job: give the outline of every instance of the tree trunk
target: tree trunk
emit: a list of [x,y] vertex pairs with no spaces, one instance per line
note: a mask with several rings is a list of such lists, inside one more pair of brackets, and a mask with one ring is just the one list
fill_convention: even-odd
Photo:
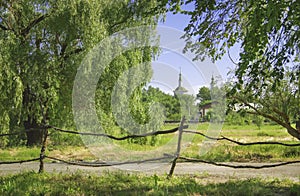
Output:
[[299,140],[300,140],[300,131],[298,126],[297,128],[297,122],[299,127],[299,125],[300,121],[297,121],[296,124],[297,129],[296,127],[296,129],[292,128],[289,128],[287,129],[288,133]]
[[[300,118],[297,122],[296,120],[296,128],[299,134],[300,134]],[[299,139],[299,138],[298,137],[298,139]]]
[[42,143],[43,137],[43,133],[42,129],[40,129],[38,125],[34,119],[32,120],[30,119],[24,122],[24,128],[29,131],[26,132],[27,141],[26,145],[29,146],[40,145]]
[[[24,127],[27,131],[26,132],[27,141],[26,145],[29,146],[39,145],[42,143],[43,137],[43,132],[40,128],[37,122],[36,118],[32,117],[29,113],[28,119],[23,122]],[[23,107],[27,108],[30,103],[35,102],[37,101],[33,93],[31,93],[29,85],[26,85],[26,86],[23,92]],[[31,110],[30,106],[28,109]]]

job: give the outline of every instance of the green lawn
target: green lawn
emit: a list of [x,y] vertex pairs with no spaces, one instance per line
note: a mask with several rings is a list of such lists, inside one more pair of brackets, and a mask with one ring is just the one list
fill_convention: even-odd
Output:
[[[194,135],[194,136],[192,142],[187,145],[188,147],[183,150],[182,155],[189,157],[205,159],[206,160],[224,162],[222,161],[253,162],[270,162],[279,161],[300,160],[300,147],[288,147],[277,145],[265,145],[245,146],[241,146],[225,141],[217,141],[214,145],[207,153],[202,156],[199,155],[199,151],[204,138],[198,135]],[[270,124],[264,125],[259,129],[254,125],[239,126],[227,125],[225,124],[220,134],[235,140],[242,142],[271,141],[276,141],[286,143],[297,143],[298,141],[290,136],[284,129],[279,126]],[[89,151],[89,149],[82,146],[70,146],[53,144],[50,137],[47,148],[46,154],[50,156],[59,157],[71,160],[82,159],[87,160],[94,159],[94,157]],[[39,157],[40,149],[39,147],[28,148],[26,147],[19,147],[17,148],[12,148],[0,149],[0,156],[2,161],[7,160],[18,160],[35,158]],[[155,146],[130,143],[126,140],[122,141],[112,141],[116,144],[126,149],[131,149],[143,151],[154,149],[158,146],[163,145],[171,139],[178,136],[174,134],[168,134],[166,135],[160,135],[158,141]],[[209,124],[210,123],[200,123],[198,127],[199,131],[205,133]],[[178,126],[176,123],[172,125],[168,125],[163,129],[169,129]],[[62,133],[62,138],[67,138],[69,134]],[[190,138],[193,135],[187,134]]]
[[97,176],[92,174],[80,172],[69,174],[63,174],[47,173],[39,174],[32,172],[28,172],[20,174],[0,177],[0,195],[217,195],[300,195],[300,183],[293,182],[288,180],[268,179],[263,180],[258,178],[243,180],[233,179],[226,182],[209,182],[205,180],[208,175],[176,176],[167,181],[166,176],[160,176],[154,175],[150,176],[124,173],[120,172],[116,173],[106,173],[101,176]]
[[[263,124],[260,128],[254,124],[236,125],[231,125],[224,123],[222,127],[222,129],[221,134],[226,136],[245,137],[267,136],[280,137],[285,136],[289,136],[289,135],[286,130],[282,127],[278,125],[270,124]],[[203,131],[207,130],[209,123],[200,123],[198,126],[198,130]]]
[[[184,156],[199,158],[212,161],[227,162],[231,161],[238,162],[270,162],[281,161],[300,160],[300,146],[296,147],[289,147],[278,145],[263,145],[241,146],[232,143],[227,141],[219,141],[215,143],[211,150],[202,156],[199,155],[199,146],[203,141],[203,137],[195,136],[192,143],[183,153]],[[299,143],[299,141],[288,134],[286,130],[280,126],[276,125],[268,124],[264,124],[259,128],[255,125],[247,125],[241,126],[224,124],[220,136],[222,135],[229,138],[237,141],[246,143],[248,142],[275,141],[285,143]],[[210,123],[203,123],[198,126],[200,132],[205,133],[209,124]]]
[[[71,174],[53,173],[48,173],[38,174],[34,172],[28,172],[19,174],[0,177],[0,195],[300,195],[300,176],[298,182],[293,182],[288,180],[270,179],[262,179],[254,178],[243,180],[233,178],[224,182],[208,180],[215,178],[206,174],[199,174],[193,175],[175,176],[168,181],[165,175],[156,176],[158,175],[129,174],[124,172],[112,173],[107,172],[100,176],[98,176],[88,173],[79,172]],[[296,160],[300,160],[300,147],[288,147],[273,145],[239,146],[226,141],[218,141],[210,151],[201,157],[199,153],[200,146],[203,141],[203,137],[196,135],[186,149],[183,150],[182,155],[206,160],[217,161],[266,162]],[[263,125],[260,130],[255,126],[251,125],[247,126],[238,126],[224,125],[221,135],[229,137],[242,142],[261,141],[279,141],[287,143],[296,143],[297,141],[288,135],[285,130],[278,126],[274,125]],[[72,160],[82,159],[87,160],[94,159],[88,148],[81,146],[77,146],[53,145],[50,138],[46,152],[47,155]],[[36,158],[39,157],[40,147],[34,147],[30,148],[24,147],[0,149],[0,154],[1,160],[16,160]],[[126,148],[134,148],[138,150],[149,150],[157,146],[141,146],[123,141],[118,144],[122,145]],[[177,135],[169,135],[161,136],[158,145],[162,145],[172,137]],[[200,132],[205,132],[209,123],[203,123],[198,126]],[[176,127],[176,125],[168,125],[165,129]],[[68,134],[63,134],[63,138],[67,138]]]

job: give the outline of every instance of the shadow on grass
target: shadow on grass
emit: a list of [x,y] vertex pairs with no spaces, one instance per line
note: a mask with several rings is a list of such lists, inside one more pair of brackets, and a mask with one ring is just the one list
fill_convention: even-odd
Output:
[[47,173],[39,174],[32,172],[28,172],[20,174],[0,177],[0,195],[300,195],[300,183],[293,182],[288,180],[284,180],[272,179],[264,180],[256,178],[245,180],[230,180],[224,183],[203,183],[205,176],[176,176],[170,180],[166,180],[166,176],[158,176],[156,175],[148,176],[140,174],[131,174],[120,172],[111,173],[107,172],[100,176],[94,175],[90,173],[78,172],[70,174]]

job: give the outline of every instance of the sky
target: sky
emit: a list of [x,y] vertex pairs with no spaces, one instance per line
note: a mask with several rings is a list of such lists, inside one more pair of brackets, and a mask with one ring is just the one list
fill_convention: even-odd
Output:
[[[179,50],[179,53],[165,49],[163,49],[160,55],[157,60],[152,63],[153,71],[154,71],[151,83],[149,85],[157,87],[169,94],[173,94],[173,90],[178,86],[178,80],[180,69],[182,73],[182,84],[189,92],[187,93],[191,94],[196,95],[200,87],[205,86],[209,86],[209,83],[212,76],[220,75],[218,78],[225,82],[228,77],[227,73],[235,67],[234,63],[230,59],[226,53],[222,59],[214,63],[213,63],[208,59],[203,62],[193,62],[192,59],[184,55]],[[180,14],[176,14],[168,13],[164,22],[160,22],[159,26],[168,28],[172,28],[177,31],[183,33],[184,28],[188,24],[189,20],[187,16]],[[239,47],[235,46],[230,49],[230,55],[234,61],[238,61]],[[203,67],[216,67],[216,69],[204,71],[200,68]],[[175,42],[179,40],[171,40]],[[166,35],[170,37],[172,35]],[[197,70],[197,67],[201,69]]]

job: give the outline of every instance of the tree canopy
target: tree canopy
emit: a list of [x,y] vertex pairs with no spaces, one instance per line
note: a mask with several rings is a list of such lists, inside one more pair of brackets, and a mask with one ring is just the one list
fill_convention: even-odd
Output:
[[[195,52],[195,59],[201,59],[208,55],[214,60],[220,59],[230,48],[236,44],[240,44],[241,47],[240,56],[235,74],[238,80],[236,87],[240,87],[241,84],[246,83],[248,89],[256,89],[256,93],[265,84],[260,81],[265,81],[271,77],[274,79],[273,90],[278,82],[284,78],[284,70],[287,65],[292,67],[293,72],[290,79],[295,80],[299,80],[300,73],[299,58],[300,35],[299,31],[300,23],[300,2],[295,0],[279,1],[270,1],[260,0],[254,1],[232,0],[215,0],[211,1],[193,0],[184,1],[171,1],[170,5],[171,9],[190,16],[190,20],[185,29],[185,38],[187,42],[186,49]],[[183,4],[188,5],[193,4],[195,9],[189,10],[183,10]]]
[[[229,105],[231,109],[234,109],[234,111],[240,111],[257,116],[261,116],[278,124],[287,129],[288,133],[294,137],[300,140],[300,132],[298,131],[299,127],[292,125],[296,122],[299,122],[299,117],[300,97],[298,91],[298,84],[296,81],[290,82],[289,77],[290,72],[287,72],[284,79],[277,85],[275,91],[271,90],[271,85],[267,85],[267,88],[265,88],[259,97],[253,96],[252,92],[247,91],[246,88],[239,91],[230,97]],[[267,82],[273,83],[272,78]]]
[[211,99],[210,89],[208,87],[204,86],[205,87],[201,87],[199,90],[198,94],[196,95],[197,99],[198,99],[202,102],[210,101]]
[[151,86],[147,87],[149,88],[143,90],[143,99],[142,99],[144,103],[152,104],[151,103],[155,102],[159,103],[163,105],[165,110],[165,114],[166,120],[180,120],[181,118],[180,104],[179,100],[174,97],[174,96],[167,94],[159,89]]
[[[300,63],[299,59],[300,39],[300,2],[295,0],[277,1],[270,1],[260,0],[254,1],[232,0],[221,0],[205,1],[199,0],[175,1],[169,1],[170,9],[175,13],[179,12],[190,16],[190,20],[184,29],[185,33],[184,37],[187,43],[185,50],[191,50],[195,55],[195,60],[201,60],[207,56],[214,60],[217,60],[227,53],[230,53],[230,48],[236,45],[240,46],[239,59],[235,64],[237,64],[234,75],[234,83],[228,96],[242,98],[234,100],[244,104],[258,104],[259,108],[253,108],[255,114],[261,115],[270,119],[287,128],[288,132],[295,137],[299,139],[300,127],[300,122],[299,101],[290,101],[299,99],[300,90]],[[295,119],[298,126],[297,130],[291,126]],[[186,5],[193,5],[191,9],[185,10]]]
[[[50,1],[32,0],[12,1],[8,0],[0,2],[0,49],[1,53],[0,60],[0,76],[1,100],[0,113],[1,129],[5,132],[17,127],[36,128],[48,123],[64,126],[73,125],[71,108],[73,82],[78,67],[86,53],[102,39],[124,28],[147,24],[153,24],[157,21],[151,9],[157,5],[156,1],[120,1],[114,2],[107,0],[99,1],[85,0]],[[118,59],[113,62],[110,70],[116,70],[113,78],[108,74],[102,77],[102,81],[113,83],[119,73],[128,68],[136,58],[143,62],[149,61],[153,55],[151,51],[144,53],[140,51],[132,51],[132,55],[126,54]],[[41,134],[30,132],[27,136],[27,144],[33,144],[40,141]],[[104,82],[100,85],[103,91],[106,91]],[[126,61],[119,61],[125,57]],[[147,17],[144,16],[147,11]]]

